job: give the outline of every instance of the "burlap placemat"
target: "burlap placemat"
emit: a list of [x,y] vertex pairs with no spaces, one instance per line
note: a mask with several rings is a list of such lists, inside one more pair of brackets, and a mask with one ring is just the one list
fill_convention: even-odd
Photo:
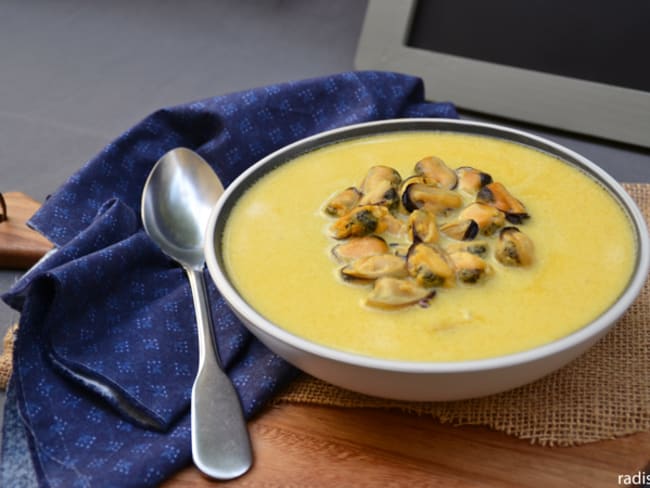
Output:
[[[345,407],[390,408],[437,418],[444,423],[482,425],[543,445],[569,446],[613,438],[650,429],[650,285],[647,281],[640,296],[609,334],[585,354],[562,369],[534,383],[503,393],[479,399],[451,402],[399,402],[370,397],[345,390],[304,375],[277,398],[276,402],[309,403]],[[638,204],[644,215],[646,222],[650,222],[650,184],[624,184],[625,188]]]
[[14,324],[8,329],[3,340],[3,348],[2,355],[0,355],[0,389],[6,389],[12,370],[13,348],[14,338],[18,325]]
[[[585,354],[562,369],[534,383],[503,393],[479,399],[451,402],[401,402],[366,396],[342,389],[305,375],[294,382],[284,392],[274,399],[275,403],[308,403],[341,407],[388,408],[423,415],[429,415],[441,421],[461,425],[483,425],[541,445],[570,446],[614,438],[650,429],[650,286],[647,281],[640,296],[609,334]],[[647,221],[650,222],[650,184],[623,184],[626,189],[639,205]],[[10,353],[13,334],[11,329],[6,336],[5,354],[0,361],[0,381],[9,376],[11,368]]]

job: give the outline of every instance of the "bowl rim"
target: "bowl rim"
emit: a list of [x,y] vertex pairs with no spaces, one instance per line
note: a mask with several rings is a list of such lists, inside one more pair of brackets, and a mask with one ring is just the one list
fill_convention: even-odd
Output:
[[[457,119],[433,118],[405,118],[374,121],[348,125],[321,132],[294,142],[267,155],[249,167],[233,180],[212,210],[206,231],[205,256],[209,273],[222,296],[238,316],[244,319],[245,326],[255,335],[256,329],[282,343],[322,358],[363,368],[417,374],[446,373],[459,373],[500,369],[532,362],[562,353],[592,339],[598,338],[614,325],[640,294],[650,270],[650,240],[646,222],[638,206],[623,187],[611,175],[584,156],[560,144],[525,131],[498,124]],[[280,160],[278,166],[296,157],[282,158],[288,153],[307,147],[306,153],[339,140],[343,140],[375,134],[400,131],[400,127],[407,131],[415,131],[420,126],[419,130],[441,130],[445,127],[458,127],[458,132],[463,133],[462,127],[486,131],[488,137],[495,133],[509,136],[508,141],[522,143],[538,150],[551,149],[553,155],[572,165],[567,159],[573,159],[607,189],[621,205],[633,224],[637,246],[636,266],[626,287],[611,306],[589,323],[574,332],[550,342],[525,350],[498,356],[471,360],[451,361],[417,361],[377,358],[338,349],[316,343],[285,330],[259,313],[242,298],[218,262],[216,249],[222,245],[216,242],[215,230],[228,205],[232,206],[238,197],[233,195],[244,186],[252,175]],[[353,135],[358,130],[371,130],[367,133]],[[319,145],[313,144],[329,139],[333,141]],[[273,171],[274,166],[266,171]]]

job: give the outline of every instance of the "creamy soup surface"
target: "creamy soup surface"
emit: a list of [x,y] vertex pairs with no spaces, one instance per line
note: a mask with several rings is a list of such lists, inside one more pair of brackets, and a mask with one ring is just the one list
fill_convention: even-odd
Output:
[[[597,317],[620,295],[630,278],[635,260],[635,239],[632,226],[621,208],[598,183],[556,158],[521,145],[485,137],[449,133],[411,132],[379,135],[347,141],[313,151],[279,167],[254,184],[237,203],[224,231],[223,244],[226,270],[244,299],[270,321],[297,335],[337,349],[378,358],[425,361],[455,361],[485,358],[526,350],[565,336]],[[328,230],[335,219],[323,214],[323,204],[335,193],[349,186],[358,186],[371,165],[393,166],[404,177],[413,173],[414,163],[431,154],[443,159],[449,167],[472,166],[486,172],[523,202],[531,217],[518,227],[535,242],[534,265],[523,268],[506,267],[490,258],[493,275],[478,283],[439,289],[427,308],[416,306],[386,311],[363,305],[370,287],[342,281],[339,272],[340,266],[330,252],[335,242]]]

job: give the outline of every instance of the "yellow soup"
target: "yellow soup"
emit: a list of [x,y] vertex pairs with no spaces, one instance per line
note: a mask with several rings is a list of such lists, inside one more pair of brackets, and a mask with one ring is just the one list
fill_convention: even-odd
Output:
[[[268,320],[297,335],[337,349],[380,358],[425,361],[456,361],[491,357],[529,349],[563,337],[592,321],[617,299],[630,278],[635,260],[635,239],[631,223],[618,203],[596,181],[552,156],[518,144],[481,136],[428,132],[407,132],[379,135],[347,141],[315,150],[275,169],[247,190],[230,215],[222,240],[226,271],[245,300]],[[329,251],[336,242],[328,231],[334,219],[323,214],[323,205],[335,192],[358,184],[371,166],[381,164],[393,167],[404,177],[413,173],[414,163],[431,154],[443,159],[449,167],[472,166],[488,173],[524,203],[531,217],[519,226],[535,243],[534,264],[526,267],[506,267],[491,259],[492,275],[479,283],[439,289],[427,308],[412,306],[388,311],[363,305],[369,287],[340,280],[340,266]]]

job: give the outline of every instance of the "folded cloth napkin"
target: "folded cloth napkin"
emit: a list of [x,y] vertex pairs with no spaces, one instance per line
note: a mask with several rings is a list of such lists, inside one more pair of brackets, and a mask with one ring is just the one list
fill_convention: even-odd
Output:
[[[154,163],[167,151],[181,145],[195,150],[209,162],[226,185],[255,161],[290,142],[328,129],[371,120],[406,117],[458,117],[452,104],[425,102],[422,80],[410,76],[383,72],[350,72],[315,79],[279,84],[155,111],[104,149],[48,199],[29,224],[56,244],[56,251],[39,262],[2,299],[22,313],[14,353],[14,368],[7,399],[0,479],[14,486],[22,479],[53,487],[100,486],[154,486],[191,460],[189,409],[191,387],[197,364],[196,326],[189,286],[181,268],[162,253],[144,233],[138,212],[143,184]],[[247,419],[257,413],[267,400],[298,372],[263,346],[234,317],[207,276],[209,295],[221,359],[239,394]]]

